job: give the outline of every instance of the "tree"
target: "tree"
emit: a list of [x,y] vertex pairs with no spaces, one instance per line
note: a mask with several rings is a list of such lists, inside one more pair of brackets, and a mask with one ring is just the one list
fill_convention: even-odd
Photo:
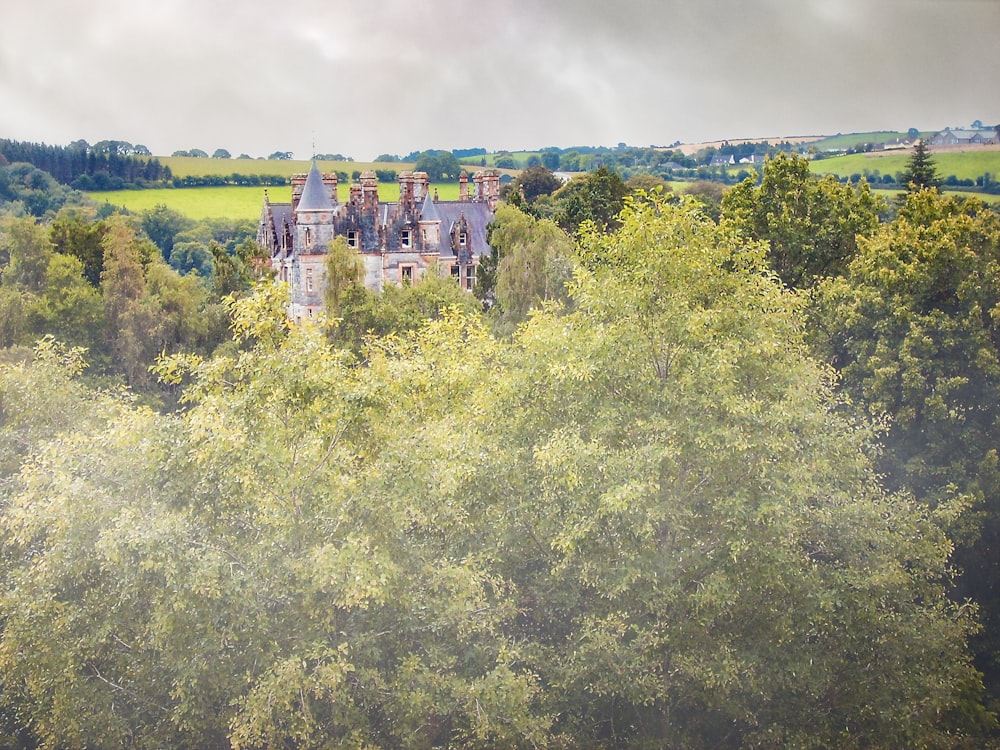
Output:
[[925,189],[936,189],[941,185],[934,161],[925,142],[921,139],[916,142],[913,152],[909,158],[906,167],[900,177],[900,182],[908,187],[908,192],[915,192]]
[[269,283],[229,305],[235,339],[228,353],[208,360],[182,354],[159,361],[157,374],[184,389],[184,411],[165,415],[104,394],[93,398],[94,420],[53,433],[5,490],[1,509],[0,700],[37,742],[54,747],[399,747],[773,747],[952,747],[975,742],[958,712],[978,681],[965,650],[973,613],[945,597],[950,545],[936,516],[906,496],[884,492],[867,457],[872,431],[842,414],[827,370],[817,365],[802,337],[802,300],[767,274],[764,256],[687,204],[676,206],[655,197],[628,203],[615,233],[583,229],[570,309],[539,309],[506,342],[492,338],[480,318],[450,308],[408,333],[368,339],[360,357],[328,343],[318,326],[288,324],[284,286]]
[[[509,333],[516,326],[525,320],[532,309],[539,309],[548,303],[568,301],[568,285],[573,271],[571,239],[553,222],[546,219],[539,220],[509,205],[500,205],[490,227],[490,245],[497,258],[494,291],[496,303],[494,314],[500,331]],[[486,273],[477,293],[482,297],[490,280]],[[481,281],[477,273],[477,284]]]
[[96,288],[100,285],[100,276],[103,269],[103,247],[102,242],[105,230],[104,222],[96,221],[93,213],[88,213],[75,208],[63,208],[50,225],[50,239],[56,252],[72,256],[82,261],[84,278]]
[[545,149],[540,154],[541,161],[542,165],[552,171],[557,171],[560,167],[560,153],[558,149]]
[[575,233],[584,222],[592,222],[601,229],[612,230],[617,227],[617,215],[623,208],[628,190],[619,174],[603,166],[589,174],[573,179],[566,183],[554,196],[560,205],[556,223],[569,233]]
[[448,151],[425,151],[417,158],[414,170],[426,172],[432,182],[457,179],[461,170],[459,163],[452,153]]
[[907,490],[929,508],[946,509],[956,517],[952,531],[959,543],[957,561],[965,570],[957,592],[978,602],[986,627],[977,642],[978,663],[994,696],[1000,695],[1000,582],[995,566],[995,546],[1000,538],[1000,465],[996,447],[1000,441],[1000,338],[996,312],[1000,307],[1000,218],[979,202],[944,198],[931,189],[908,194],[895,220],[860,242],[860,251],[841,278],[828,280],[818,288],[815,326],[820,355],[836,364],[849,400],[874,418],[889,418],[878,465],[889,488]]
[[363,286],[363,267],[358,252],[348,246],[346,238],[338,236],[329,245],[325,263],[326,277],[326,285],[324,295],[324,305],[328,317],[335,319],[340,316],[344,294],[350,287]]
[[858,237],[871,235],[879,226],[879,215],[885,206],[864,181],[856,187],[839,183],[832,175],[820,178],[811,175],[807,159],[781,154],[765,163],[761,182],[758,187],[750,177],[727,192],[721,203],[721,220],[752,242],[767,241],[769,265],[785,284],[794,288],[810,288],[823,278],[841,273],[857,252]]
[[278,151],[271,153],[268,157],[269,160],[288,160],[292,159],[293,152],[289,151]]
[[221,148],[214,150],[211,158],[224,159],[228,159],[232,158],[231,154],[228,150]]
[[141,225],[144,232],[159,248],[164,259],[169,261],[176,236],[180,233],[194,228],[195,222],[179,212],[169,208],[164,204],[160,204],[151,209],[141,213]]
[[511,184],[511,189],[523,192],[524,199],[532,204],[539,196],[552,194],[562,186],[563,182],[547,168],[542,166],[532,166],[520,173]]

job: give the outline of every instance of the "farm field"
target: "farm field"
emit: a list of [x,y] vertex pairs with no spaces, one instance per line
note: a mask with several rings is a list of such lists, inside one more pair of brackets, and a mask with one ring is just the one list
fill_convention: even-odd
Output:
[[[192,219],[223,218],[238,220],[257,220],[260,216],[265,188],[272,202],[289,202],[291,198],[291,186],[251,187],[225,186],[219,187],[173,188],[100,192],[89,193],[90,198],[98,203],[106,202],[136,214],[162,204]],[[458,201],[459,187],[457,183],[431,183],[431,192],[437,189],[439,200]],[[381,201],[399,201],[398,182],[379,184],[379,196]],[[349,185],[341,183],[338,187],[338,200],[345,202],[349,196]]]
[[[307,160],[220,159],[187,157],[157,157],[161,164],[169,168],[175,177],[202,177],[214,175],[274,175],[289,177],[295,173],[307,173],[312,162]],[[415,164],[408,162],[377,162],[317,161],[317,165],[322,172],[344,172],[350,175],[355,171],[386,169],[397,171],[412,170]]]
[[[810,170],[815,174],[835,174],[842,177],[853,175],[895,174],[903,170],[910,156],[910,150],[861,153],[810,161]],[[959,179],[975,179],[987,172],[995,176],[1000,174],[1000,149],[982,147],[961,151],[930,150],[941,179],[954,174]]]

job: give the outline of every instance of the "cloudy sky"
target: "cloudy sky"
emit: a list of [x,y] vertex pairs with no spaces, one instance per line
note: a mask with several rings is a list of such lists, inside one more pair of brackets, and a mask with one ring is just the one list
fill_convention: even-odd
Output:
[[293,2],[243,0],[0,0],[0,137],[57,144],[115,139],[144,144],[158,155],[194,148],[263,156],[280,149],[308,159],[313,141],[319,153],[339,152],[364,161],[384,152],[402,154],[427,148],[525,149],[556,145],[665,145],[673,142],[967,126],[972,120],[1000,123],[1000,0],[300,0]]

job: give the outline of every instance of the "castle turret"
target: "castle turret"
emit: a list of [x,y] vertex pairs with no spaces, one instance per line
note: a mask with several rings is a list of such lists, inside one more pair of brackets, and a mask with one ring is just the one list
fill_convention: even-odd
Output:
[[418,222],[421,234],[422,252],[438,251],[441,238],[440,230],[441,224],[441,218],[435,207],[434,202],[428,193],[424,198]]

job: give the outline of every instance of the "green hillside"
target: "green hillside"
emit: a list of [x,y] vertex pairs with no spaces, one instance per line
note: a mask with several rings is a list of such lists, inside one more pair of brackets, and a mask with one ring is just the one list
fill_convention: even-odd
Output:
[[[906,150],[861,153],[815,160],[810,165],[811,171],[816,174],[834,174],[840,177],[848,177],[854,175],[894,175],[904,169],[911,152]],[[1000,150],[983,148],[982,149],[957,152],[932,152],[939,175],[943,178],[953,175],[959,179],[975,179],[987,173],[996,176],[1000,173]]]

